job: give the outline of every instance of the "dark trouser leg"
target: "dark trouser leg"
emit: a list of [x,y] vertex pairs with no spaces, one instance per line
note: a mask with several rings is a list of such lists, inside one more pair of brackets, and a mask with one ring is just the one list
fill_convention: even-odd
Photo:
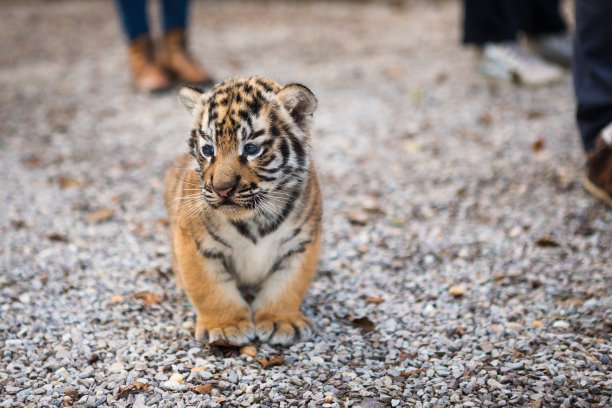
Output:
[[515,41],[519,27],[515,0],[463,0],[463,42],[467,44],[474,44],[481,45],[488,42],[496,42]]
[[185,29],[187,25],[187,13],[189,4],[189,0],[163,0],[162,4],[163,10],[163,25],[165,32],[174,29]]
[[146,0],[116,0],[117,7],[121,18],[124,32],[130,41],[143,34],[149,34],[149,28],[147,19]]
[[612,1],[592,0],[576,0],[576,37],[573,66],[574,85],[577,101],[577,120],[585,150],[591,150],[598,134],[606,125],[612,122]]
[[530,35],[536,35],[563,33],[568,29],[561,14],[560,0],[515,0],[517,4],[517,8],[520,30]]

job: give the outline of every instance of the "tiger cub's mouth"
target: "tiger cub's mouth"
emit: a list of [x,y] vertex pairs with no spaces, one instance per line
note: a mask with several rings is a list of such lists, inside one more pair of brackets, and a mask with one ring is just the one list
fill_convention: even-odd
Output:
[[224,199],[220,204],[219,202],[219,207],[241,207],[239,204],[230,199]]
[[244,216],[246,212],[252,211],[252,208],[230,197],[226,197],[214,203],[213,207],[220,211],[228,216]]

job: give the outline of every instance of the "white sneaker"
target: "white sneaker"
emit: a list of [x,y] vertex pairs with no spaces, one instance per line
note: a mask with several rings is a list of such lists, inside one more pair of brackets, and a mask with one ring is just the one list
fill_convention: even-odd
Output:
[[551,62],[567,67],[571,65],[573,50],[573,42],[572,35],[568,33],[561,33],[563,34],[546,35],[529,38],[529,44],[535,53],[539,55],[543,58]]
[[478,67],[478,71],[487,76],[495,78],[515,81],[528,86],[540,86],[556,82],[562,79],[564,75],[563,71],[558,67],[549,63],[537,56],[520,47],[518,43],[489,43],[484,45],[482,52],[482,59]]

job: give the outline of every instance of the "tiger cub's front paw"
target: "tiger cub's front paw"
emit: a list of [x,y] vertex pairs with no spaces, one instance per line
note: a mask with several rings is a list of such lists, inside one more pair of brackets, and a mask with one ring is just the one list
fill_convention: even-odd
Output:
[[198,318],[196,325],[196,340],[209,344],[218,341],[228,343],[232,345],[242,345],[250,343],[255,337],[255,328],[249,316],[247,315],[239,315],[230,319],[222,320],[218,320],[207,318]]
[[258,338],[263,341],[273,344],[278,344],[287,345],[299,340],[306,340],[312,338],[314,331],[314,324],[311,319],[307,318],[300,312],[294,314],[288,315],[272,313],[260,313],[255,315],[255,328]]

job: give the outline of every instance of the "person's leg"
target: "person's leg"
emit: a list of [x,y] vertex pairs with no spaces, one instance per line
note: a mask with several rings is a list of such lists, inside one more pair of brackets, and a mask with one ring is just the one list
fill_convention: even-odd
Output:
[[576,33],[574,57],[574,84],[577,101],[577,120],[585,150],[589,151],[594,147],[596,138],[599,133],[607,124],[612,123],[612,2],[596,0],[576,0]]
[[585,189],[612,207],[612,44],[610,40],[612,36],[612,2],[597,0],[576,0],[576,35],[574,57],[574,85],[577,101],[577,121],[584,148],[587,154],[587,176],[584,181]]
[[128,56],[134,84],[136,88],[149,91],[158,91],[167,89],[171,84],[171,82],[167,75],[156,63],[153,44],[149,34],[149,28],[147,18],[146,0],[116,0],[117,7],[120,15],[124,31],[129,41],[129,49]]
[[515,0],[517,5],[518,23],[519,29],[529,35],[561,34],[567,31],[567,26],[561,14],[560,5],[560,0]]
[[189,54],[187,46],[187,27],[189,0],[163,0],[162,4],[164,35],[163,45],[164,55],[164,65],[167,70],[172,73],[181,81],[188,83],[204,85],[211,83],[211,78],[209,74],[201,68]]
[[162,0],[163,14],[163,28],[165,32],[175,29],[185,30],[187,26],[187,15],[189,4],[189,0]]
[[518,23],[514,5],[514,0],[463,0],[463,43],[470,44],[482,45],[486,43],[496,43],[512,41],[516,41],[518,30]]
[[464,0],[463,37],[463,43],[482,46],[481,60],[478,66],[478,71],[486,76],[499,79],[512,80],[531,86],[538,86],[557,81],[562,78],[562,72],[556,67],[551,65],[531,54],[516,41],[519,28],[518,19],[518,12],[516,0]]
[[560,0],[516,0],[517,9],[520,30],[527,35],[528,42],[534,52],[549,61],[564,66],[570,66],[572,58],[572,37],[568,30],[567,26],[561,13],[560,4]]
[[146,0],[116,0],[117,7],[119,12],[124,32],[130,42],[142,35],[150,33],[147,19]]

